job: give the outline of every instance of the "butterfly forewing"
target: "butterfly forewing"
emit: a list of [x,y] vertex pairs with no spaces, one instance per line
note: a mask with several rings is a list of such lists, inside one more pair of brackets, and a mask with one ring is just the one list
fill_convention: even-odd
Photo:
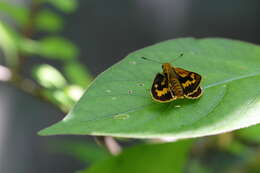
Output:
[[[202,95],[203,91],[201,87],[200,86],[202,76],[198,74],[197,73],[188,71],[181,68],[177,68],[173,67],[170,63],[163,63],[162,65],[163,73],[157,73],[153,82],[151,89],[151,94],[153,99],[158,102],[169,102],[178,99],[188,98],[189,99],[194,99],[198,98]],[[144,58],[142,59],[146,59],[148,58]]]
[[[201,82],[201,75],[197,74],[198,73],[188,71],[181,68],[174,68],[174,69],[183,88],[184,93],[185,97],[189,97],[188,98],[198,90],[198,92],[202,93],[202,92],[201,88],[199,91],[198,89]],[[194,94],[199,96],[202,94]]]
[[168,102],[173,100],[176,99],[173,92],[171,91],[170,90],[168,86],[168,80],[166,76],[162,74],[158,73],[155,78],[151,89],[151,92],[153,99],[159,102]]

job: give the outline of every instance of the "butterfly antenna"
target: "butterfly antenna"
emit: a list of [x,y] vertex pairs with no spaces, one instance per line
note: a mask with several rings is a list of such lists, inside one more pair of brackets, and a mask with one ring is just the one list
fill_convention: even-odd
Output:
[[162,64],[161,62],[151,59],[145,57],[141,57],[142,59],[153,62],[157,63]]
[[171,62],[175,62],[176,61],[184,55],[182,52],[178,57],[172,60]]

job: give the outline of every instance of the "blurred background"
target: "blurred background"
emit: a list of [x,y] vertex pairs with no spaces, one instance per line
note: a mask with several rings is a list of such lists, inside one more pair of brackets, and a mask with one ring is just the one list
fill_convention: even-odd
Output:
[[[131,52],[161,41],[181,37],[222,37],[247,41],[260,44],[259,32],[260,28],[260,1],[256,0],[247,1],[243,0],[220,0],[216,1],[200,0],[102,0],[59,0],[55,1],[47,0],[38,1],[34,0],[0,0],[0,40],[2,47],[8,46],[6,40],[16,40],[18,36],[14,33],[18,33],[28,39],[19,40],[19,53],[20,60],[15,63],[4,58],[6,56],[15,52],[7,48],[0,52],[0,65],[14,67],[23,67],[17,73],[27,78],[31,78],[44,88],[53,90],[53,86],[45,86],[40,82],[47,79],[41,79],[38,75],[42,69],[49,68],[56,74],[56,69],[68,75],[66,79],[73,85],[66,87],[66,91],[81,92],[93,78]],[[0,173],[69,173],[84,169],[87,165],[110,155],[103,149],[98,147],[92,137],[74,136],[62,136],[42,137],[37,135],[38,131],[62,119],[65,113],[73,104],[76,99],[62,95],[61,90],[56,89],[64,83],[64,79],[57,74],[59,84],[50,84],[55,86],[55,98],[46,90],[48,98],[54,99],[54,105],[45,102],[27,93],[6,81],[9,72],[4,69],[0,68],[0,112]],[[218,153],[214,147],[210,152],[216,154],[210,161],[213,170],[217,168],[215,162],[225,164],[222,158],[229,158],[234,163],[240,163],[244,158],[225,153]],[[69,70],[82,69],[79,73],[84,75],[85,84],[76,80]],[[200,172],[216,172],[206,168],[201,168],[197,162],[192,167]],[[208,152],[200,152],[200,162],[204,163],[209,157]],[[10,34],[10,38],[4,38],[4,27]],[[53,66],[36,66],[43,63]],[[93,153],[86,157],[83,152]],[[186,172],[194,172],[187,168]],[[26,86],[31,85],[25,81]],[[25,19],[24,14],[30,19]],[[44,48],[39,49],[39,45]]]

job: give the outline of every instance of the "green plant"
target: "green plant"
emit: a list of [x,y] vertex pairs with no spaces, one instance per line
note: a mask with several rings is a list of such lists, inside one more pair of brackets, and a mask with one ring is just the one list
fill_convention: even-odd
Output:
[[[93,82],[79,102],[72,110],[63,121],[41,132],[41,134],[89,134],[106,135],[122,137],[145,138],[154,138],[171,137],[175,139],[187,138],[211,135],[227,132],[259,123],[260,119],[257,115],[259,111],[259,103],[258,99],[260,91],[253,84],[259,80],[259,65],[258,56],[260,52],[259,46],[238,41],[234,41],[222,39],[206,39],[198,40],[197,39],[178,39],[157,44],[135,52],[103,73]],[[204,78],[203,84],[204,88],[204,94],[199,100],[190,100],[184,99],[162,104],[152,101],[149,91],[155,74],[162,69],[159,64],[145,61],[139,57],[149,57],[161,62],[168,62],[180,52],[184,52],[184,57],[174,64],[178,66],[200,73]],[[100,103],[107,106],[102,107]]]
[[[186,38],[171,40],[150,46],[132,53],[97,77],[89,87],[92,78],[86,68],[79,61],[79,51],[77,46],[59,34],[65,25],[65,20],[59,15],[43,4],[49,4],[68,15],[77,9],[77,0],[33,0],[30,9],[3,2],[0,3],[0,10],[15,21],[17,29],[0,20],[0,47],[3,52],[5,62],[0,67],[0,80],[10,83],[27,93],[47,102],[53,105],[67,115],[62,121],[40,132],[41,135],[71,134],[140,138],[138,145],[125,149],[120,153],[120,146],[108,137],[97,137],[98,141],[106,146],[112,152],[117,147],[116,156],[110,155],[101,148],[86,142],[68,141],[60,141],[55,144],[55,151],[66,153],[84,162],[94,165],[80,172],[187,172],[220,172],[238,171],[251,172],[259,170],[258,154],[259,150],[259,125],[251,126],[259,123],[259,87],[256,87],[260,80],[259,62],[260,47],[246,42],[216,38],[198,39]],[[185,55],[172,65],[197,72],[203,76],[204,95],[199,100],[178,100],[163,104],[152,101],[149,91],[154,77],[157,72],[161,72],[161,65],[139,58],[145,57],[162,62],[170,61],[181,53]],[[59,62],[60,68],[47,64],[35,64],[31,69],[31,76],[27,76],[21,71],[29,58],[44,58]],[[38,33],[44,33],[44,37],[34,40],[34,35]],[[150,144],[158,141],[170,141],[174,143],[158,144]],[[205,165],[205,160],[212,157],[217,158]],[[119,143],[128,144],[125,139],[117,138]],[[85,87],[88,87],[83,97],[79,100]],[[196,138],[192,140],[179,140],[185,138]],[[211,137],[203,137],[209,135],[216,135]],[[59,147],[61,143],[67,146]],[[240,129],[234,132],[229,131]],[[241,129],[248,126],[252,127]]]

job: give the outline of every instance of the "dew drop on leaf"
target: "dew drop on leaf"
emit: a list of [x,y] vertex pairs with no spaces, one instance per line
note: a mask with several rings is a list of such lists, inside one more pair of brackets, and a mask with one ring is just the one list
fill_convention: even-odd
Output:
[[136,61],[130,61],[129,63],[133,65],[136,65]]
[[111,90],[107,89],[106,91],[107,93],[111,93]]
[[127,114],[118,114],[116,115],[112,118],[119,120],[125,120],[129,118],[131,116]]

